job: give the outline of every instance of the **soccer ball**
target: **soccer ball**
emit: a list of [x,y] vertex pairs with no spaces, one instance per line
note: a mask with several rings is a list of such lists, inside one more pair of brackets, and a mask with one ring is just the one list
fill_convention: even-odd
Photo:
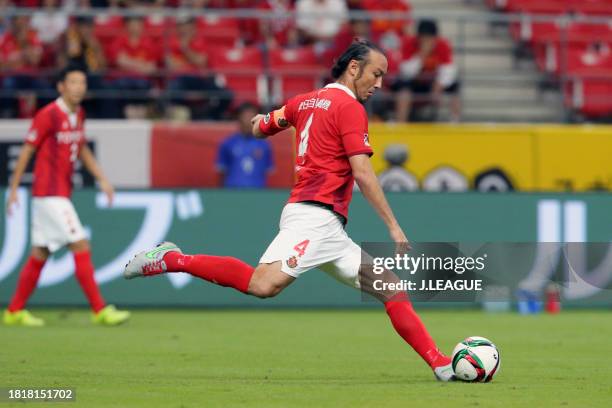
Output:
[[483,337],[473,336],[467,338],[458,344],[454,349],[452,355],[452,367],[458,380],[472,382],[490,382],[500,367],[500,355],[496,346],[489,340]]

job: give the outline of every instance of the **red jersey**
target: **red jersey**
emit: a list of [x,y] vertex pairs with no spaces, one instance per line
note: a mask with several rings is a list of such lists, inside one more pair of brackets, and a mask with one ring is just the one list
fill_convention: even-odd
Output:
[[13,69],[21,73],[37,72],[37,66],[29,63],[24,55],[27,50],[26,47],[38,53],[42,53],[42,45],[35,31],[28,31],[25,47],[11,32],[6,32],[4,35],[0,36],[0,64],[4,65],[8,65],[9,61],[15,65]]
[[[180,39],[177,35],[170,38],[168,49],[169,47],[169,52],[175,63],[181,66],[174,69],[172,73],[193,74],[197,74],[201,71],[199,67],[190,62],[182,48]],[[188,46],[189,50],[195,53],[208,56],[209,52],[209,48],[207,43],[202,37],[194,36],[189,42]]]
[[[160,59],[160,55],[152,38],[143,35],[134,42],[133,42],[126,36],[117,37],[112,46],[113,51],[112,53],[116,63],[117,58],[123,53],[132,58],[140,60],[144,62],[150,62],[158,64]],[[135,75],[141,75],[139,74],[135,73]]]
[[82,146],[85,142],[84,131],[84,111],[81,107],[75,113],[71,113],[62,99],[59,98],[38,111],[34,118],[26,139],[26,143],[30,144],[37,149],[34,168],[34,179],[32,195],[37,197],[50,196],[70,197],[72,190],[73,165]]
[[350,89],[342,85],[335,83],[315,91],[297,96],[289,100],[285,107],[285,117],[296,129],[296,168],[297,180],[290,195],[289,202],[315,201],[325,204],[344,217],[347,218],[354,182],[349,157],[358,154],[373,154],[368,138],[368,124],[367,115],[362,104],[358,102]]
[[[379,12],[384,11],[388,12],[407,13],[411,12],[411,5],[402,0],[363,0],[362,5],[363,9],[370,12]],[[378,18],[373,18],[371,25],[372,32],[377,35],[389,30],[393,30],[399,34],[402,33],[406,25],[410,23],[404,19],[398,19],[390,20]]]

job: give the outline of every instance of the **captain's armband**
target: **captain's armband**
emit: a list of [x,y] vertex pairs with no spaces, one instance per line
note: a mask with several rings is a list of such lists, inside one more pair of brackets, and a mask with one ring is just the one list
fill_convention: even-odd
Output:
[[289,127],[290,125],[284,114],[284,106],[283,108],[276,110],[265,115],[259,122],[259,128],[262,133],[267,136],[273,135]]

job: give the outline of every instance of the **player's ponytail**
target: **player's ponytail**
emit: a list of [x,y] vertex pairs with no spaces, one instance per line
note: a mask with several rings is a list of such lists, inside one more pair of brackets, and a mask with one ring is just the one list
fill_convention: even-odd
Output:
[[351,60],[355,60],[361,62],[366,62],[370,50],[374,50],[384,55],[384,52],[377,46],[368,40],[356,38],[353,42],[335,62],[331,70],[331,75],[333,79],[339,79],[346,70]]

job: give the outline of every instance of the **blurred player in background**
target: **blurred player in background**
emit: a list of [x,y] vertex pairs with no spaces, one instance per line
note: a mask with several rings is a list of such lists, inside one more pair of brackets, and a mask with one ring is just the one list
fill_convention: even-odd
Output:
[[219,185],[228,188],[266,188],[268,174],[274,169],[271,147],[268,141],[254,137],[251,120],[258,110],[254,104],[246,102],[238,107],[237,112],[238,131],[229,136],[220,146],[217,157],[216,166],[219,176]]
[[106,304],[94,279],[94,267],[91,259],[90,246],[78,216],[70,200],[74,162],[79,158],[85,167],[96,179],[112,204],[114,189],[102,172],[91,150],[86,143],[84,135],[85,112],[80,106],[87,89],[86,74],[79,68],[69,67],[62,71],[57,84],[60,97],[40,110],[35,116],[13,173],[7,205],[7,214],[11,215],[11,206],[19,204],[17,190],[24,172],[32,156],[36,153],[32,192],[31,241],[32,249],[31,254],[20,274],[16,290],[8,308],[4,313],[4,323],[8,325],[43,326],[45,322],[24,309],[28,299],[35,289],[42,269],[51,253],[65,246],[73,252],[77,280],[85,293],[93,311],[92,322],[107,325],[115,325],[126,321],[130,316],[129,312],[116,310],[114,306]]
[[[244,293],[263,298],[275,296],[303,273],[318,267],[345,284],[366,291],[372,287],[365,278],[368,267],[361,264],[361,248],[348,237],[345,230],[354,181],[387,226],[392,241],[405,250],[410,246],[385,197],[369,160],[373,152],[369,143],[367,114],[362,104],[380,88],[388,66],[386,57],[380,49],[368,41],[360,40],[350,45],[335,63],[331,73],[336,82],[314,91],[293,97],[280,109],[265,115],[258,115],[253,118],[253,132],[258,137],[267,137],[291,126],[296,128],[297,151],[296,164],[297,180],[281,216],[279,233],[263,255],[255,268],[236,258],[205,255],[184,255],[176,245],[166,242],[155,248],[137,254],[126,266],[124,274],[126,278],[183,271],[219,285],[232,287]],[[383,302],[395,329],[431,367],[439,380],[448,381],[455,379],[449,358],[441,353],[413,308],[405,292],[390,291],[374,295]]]

